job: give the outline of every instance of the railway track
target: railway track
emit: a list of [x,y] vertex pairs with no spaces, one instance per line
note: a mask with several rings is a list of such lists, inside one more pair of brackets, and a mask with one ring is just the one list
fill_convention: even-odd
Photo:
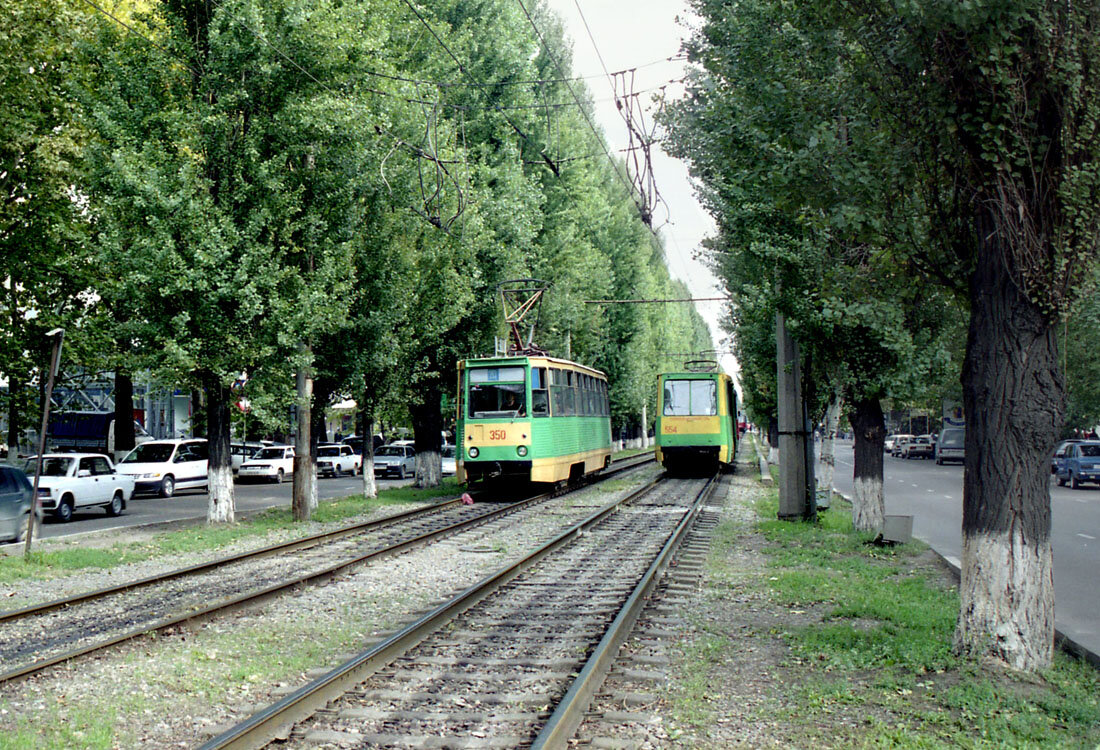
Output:
[[714,490],[717,480],[674,480],[661,477],[627,498],[602,507],[522,559],[504,567],[396,633],[206,743],[201,750],[257,748],[279,739],[281,747],[504,748],[565,748],[652,590]]
[[[347,570],[492,521],[549,500],[561,493],[547,493],[505,504],[480,503],[467,507],[457,497],[423,508],[306,537],[117,585],[0,614],[0,684],[22,678],[63,662],[149,634],[187,623],[197,623],[304,586],[320,584]],[[617,461],[601,480],[652,462],[651,456]]]

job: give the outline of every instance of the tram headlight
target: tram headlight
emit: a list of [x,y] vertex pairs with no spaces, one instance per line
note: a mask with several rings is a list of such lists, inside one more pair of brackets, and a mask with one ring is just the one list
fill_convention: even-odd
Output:
[[521,446],[517,446],[517,453],[520,457],[524,457],[527,455],[528,451],[527,447],[523,445],[519,445]]
[[477,458],[479,454],[479,449],[475,446],[468,449],[468,454],[470,458]]

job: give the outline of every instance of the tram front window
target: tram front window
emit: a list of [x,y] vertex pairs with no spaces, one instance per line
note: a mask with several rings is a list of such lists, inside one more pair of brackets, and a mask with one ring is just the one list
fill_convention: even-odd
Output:
[[713,416],[717,414],[717,394],[715,383],[710,380],[665,380],[663,416]]
[[513,417],[525,416],[526,412],[524,388],[523,383],[509,384],[496,384],[481,383],[471,385],[469,395],[469,409],[471,418]]

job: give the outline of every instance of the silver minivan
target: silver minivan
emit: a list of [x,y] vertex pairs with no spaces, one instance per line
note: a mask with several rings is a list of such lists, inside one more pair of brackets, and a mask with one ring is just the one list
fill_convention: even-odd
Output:
[[935,448],[935,461],[937,465],[942,465],[946,462],[953,461],[963,463],[965,458],[965,428],[959,427],[946,427],[940,433]]

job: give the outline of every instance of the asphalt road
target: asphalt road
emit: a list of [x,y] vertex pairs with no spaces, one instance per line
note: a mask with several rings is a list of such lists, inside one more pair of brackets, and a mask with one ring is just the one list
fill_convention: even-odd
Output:
[[[1052,479],[1051,487],[1056,623],[1059,630],[1094,653],[1100,654],[1100,602],[1095,579],[1100,570],[1100,486],[1088,485],[1078,490],[1059,487]],[[885,509],[888,515],[913,515],[913,534],[957,565],[961,559],[962,467],[956,464],[938,466],[931,460],[893,458],[888,455],[884,457]],[[834,487],[845,496],[852,496],[853,450],[851,441],[837,442]]]
[[[144,495],[137,496],[130,501],[122,515],[116,518],[109,517],[102,508],[75,509],[72,521],[62,524],[47,514],[39,536],[45,538],[55,538],[121,528],[169,522],[204,522],[207,512],[208,496],[205,490],[178,490],[172,498]],[[291,502],[292,483],[289,479],[282,484],[262,483],[237,483],[235,496],[237,514],[274,507],[289,507]],[[319,477],[318,482],[318,499],[333,499],[361,493],[362,476],[349,477]],[[378,479],[379,489],[411,484],[413,480]]]

